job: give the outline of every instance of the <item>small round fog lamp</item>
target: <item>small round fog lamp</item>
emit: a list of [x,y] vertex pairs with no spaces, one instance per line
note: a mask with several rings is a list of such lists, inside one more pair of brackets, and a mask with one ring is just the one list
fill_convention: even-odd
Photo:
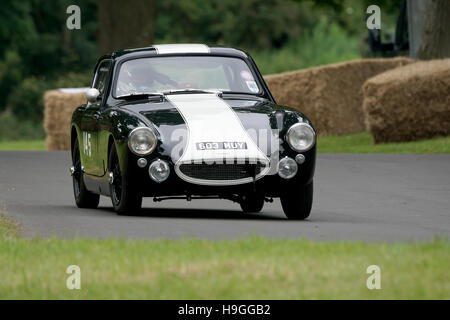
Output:
[[150,164],[149,169],[149,175],[151,179],[158,183],[160,183],[166,180],[169,176],[170,172],[170,168],[169,164],[165,161],[158,159],[157,159]]
[[305,160],[305,156],[302,154],[297,154],[295,158],[295,161],[299,164],[303,164]]
[[137,161],[137,163],[140,168],[144,168],[147,164],[147,160],[144,158],[139,158]]
[[292,158],[286,157],[282,159],[281,159],[278,164],[278,174],[281,178],[286,179],[290,179],[296,175],[298,168],[296,161],[295,162]]

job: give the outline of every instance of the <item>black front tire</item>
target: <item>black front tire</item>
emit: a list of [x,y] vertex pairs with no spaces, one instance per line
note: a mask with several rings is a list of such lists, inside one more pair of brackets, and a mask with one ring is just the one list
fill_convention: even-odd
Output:
[[114,144],[113,144],[110,151],[108,165],[109,172],[113,174],[113,180],[110,186],[111,198],[114,210],[120,215],[132,215],[137,213],[141,209],[142,203],[142,197],[129,181],[127,174],[122,172],[120,166],[116,149]]
[[84,183],[84,174],[82,171],[80,152],[78,141],[76,137],[74,144],[72,152],[72,162],[74,169],[74,171],[72,175],[74,196],[77,207],[82,208],[90,208],[94,209],[98,207],[100,196],[87,190]]
[[256,213],[260,212],[263,208],[264,204],[264,197],[263,195],[253,194],[248,194],[244,196],[240,202],[241,209],[246,213]]
[[309,217],[311,211],[313,199],[313,181],[311,183],[285,195],[281,196],[281,202],[283,210],[288,219],[293,220],[303,220]]

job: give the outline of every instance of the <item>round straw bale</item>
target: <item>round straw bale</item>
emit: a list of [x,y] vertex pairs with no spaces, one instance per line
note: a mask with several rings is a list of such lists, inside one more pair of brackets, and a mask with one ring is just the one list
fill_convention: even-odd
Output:
[[375,142],[394,142],[411,141],[441,136],[450,135],[450,59],[423,61],[385,72],[367,80],[363,87],[364,97],[364,103],[363,108],[368,128]]

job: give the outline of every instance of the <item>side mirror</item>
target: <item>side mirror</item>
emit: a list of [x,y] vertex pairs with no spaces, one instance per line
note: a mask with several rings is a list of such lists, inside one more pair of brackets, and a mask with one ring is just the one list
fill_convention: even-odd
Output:
[[87,101],[92,103],[97,101],[98,96],[99,98],[100,93],[98,89],[94,88],[91,88],[87,90],[86,95]]

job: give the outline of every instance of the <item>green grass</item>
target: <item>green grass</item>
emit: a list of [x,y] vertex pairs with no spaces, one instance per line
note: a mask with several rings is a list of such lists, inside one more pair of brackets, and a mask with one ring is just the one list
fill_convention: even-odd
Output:
[[[14,232],[5,232],[10,224],[0,223],[0,299],[219,299],[421,299],[450,299],[450,241],[439,238],[429,243],[387,244],[370,244],[355,242],[315,242],[304,240],[271,239],[256,237],[234,240],[211,241],[195,239],[150,241],[142,240],[106,239],[79,239],[63,240],[55,238],[45,239],[22,239]],[[366,268],[373,263],[381,267],[381,290],[368,290],[366,286]],[[81,290],[66,289],[66,270],[69,265],[78,265],[81,269]]]
[[45,141],[43,140],[34,140],[30,141],[0,141],[0,150],[45,150]]
[[363,132],[359,133],[340,136],[322,136],[318,138],[318,142],[317,144],[319,153],[403,153],[412,154],[435,153],[450,153],[450,137],[437,138],[419,141],[409,142],[374,144],[370,135],[368,132]]

